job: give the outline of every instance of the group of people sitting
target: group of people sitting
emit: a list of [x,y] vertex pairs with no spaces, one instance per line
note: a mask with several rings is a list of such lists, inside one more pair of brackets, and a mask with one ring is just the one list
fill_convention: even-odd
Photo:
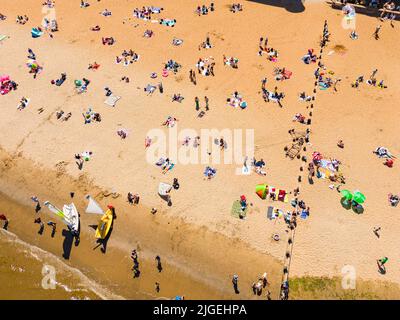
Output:
[[102,37],[102,44],[104,45],[108,45],[110,46],[114,44],[115,43],[115,39],[112,37]]
[[81,0],[80,7],[82,8],[86,8],[90,6],[90,3],[89,3],[85,1]]
[[128,131],[125,129],[120,129],[118,130],[117,131],[117,135],[121,137],[121,139],[126,139],[128,135]]
[[99,13],[105,17],[107,17],[112,15],[112,12],[107,9],[106,9],[101,12]]
[[25,109],[28,105],[29,103],[29,99],[24,97],[22,97],[18,105],[17,109],[21,111],[21,110]]
[[264,78],[262,81],[262,95],[265,102],[269,102],[272,100],[273,102],[277,102],[281,108],[283,107],[281,103],[281,101],[285,96],[285,94],[283,92],[279,93],[277,87],[275,87],[274,91],[270,91],[266,88],[267,78]]
[[301,101],[308,102],[312,100],[312,97],[307,95],[306,94],[305,92],[301,92],[299,95],[299,100]]
[[93,122],[101,122],[101,114],[94,112],[90,107],[87,112],[86,110],[86,113],[82,113],[82,114],[84,118],[84,124],[89,124]]
[[92,63],[94,64],[89,64],[88,69],[91,70],[97,70],[100,66],[101,65],[96,62]]
[[211,12],[215,11],[214,4],[215,3],[211,3],[209,7],[205,6],[207,5],[197,6],[196,12],[199,16],[203,15],[207,15],[210,11]]
[[296,113],[294,117],[293,116],[293,121],[296,122],[298,122],[304,124],[306,123],[306,119],[305,116],[304,116],[300,113]]
[[266,174],[265,170],[262,169],[264,169],[266,165],[266,164],[262,157],[261,159],[257,161],[254,157],[252,163],[252,164],[256,173],[260,175],[265,176]]
[[162,18],[164,19],[160,19],[159,23],[162,25],[170,27],[174,27],[177,21],[175,20],[177,19],[168,19]]
[[56,80],[52,80],[51,83],[52,84],[57,86],[61,86],[65,81],[67,78],[67,77],[66,73],[61,73],[61,74],[60,78]]
[[205,169],[204,174],[209,180],[216,176],[217,169],[216,171],[216,169],[209,166],[208,165]]
[[162,171],[163,175],[164,174],[173,169],[175,165],[173,162],[171,162],[169,158],[163,159],[165,158],[161,158],[156,162],[156,166],[157,166],[161,167]]

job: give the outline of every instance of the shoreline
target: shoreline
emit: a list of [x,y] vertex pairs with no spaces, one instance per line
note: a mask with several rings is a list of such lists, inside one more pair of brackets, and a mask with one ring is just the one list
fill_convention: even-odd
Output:
[[[251,279],[256,280],[264,271],[268,271],[272,285],[270,289],[273,297],[277,297],[280,284],[281,263],[272,257],[256,251],[236,238],[229,238],[202,228],[172,219],[161,212],[157,213],[155,217],[145,208],[140,205],[132,210],[122,199],[113,199],[112,203],[116,208],[117,217],[113,233],[107,246],[107,252],[103,256],[98,249],[96,254],[90,254],[90,242],[95,246],[93,234],[87,224],[96,220],[82,212],[84,207],[83,195],[89,191],[100,191],[89,184],[72,184],[67,188],[70,178],[64,175],[56,178],[58,172],[36,172],[33,167],[27,168],[28,159],[16,158],[10,162],[4,161],[4,153],[1,158],[8,168],[0,167],[0,179],[2,183],[0,198],[2,209],[10,220],[9,231],[14,233],[23,240],[60,257],[62,244],[60,237],[62,223],[57,220],[58,228],[55,239],[49,237],[49,229],[45,229],[43,236],[37,235],[38,225],[32,223],[36,214],[33,205],[29,205],[31,190],[43,201],[53,188],[50,185],[48,191],[42,191],[48,188],[42,181],[30,182],[29,176],[35,176],[48,181],[54,178],[54,185],[63,186],[58,192],[52,191],[51,202],[68,201],[69,190],[74,190],[75,196],[73,200],[81,212],[81,242],[78,247],[72,248],[70,260],[65,262],[69,265],[77,268],[90,278],[98,280],[101,274],[108,276],[104,286],[109,288],[117,285],[116,293],[128,298],[157,298],[152,289],[155,280],[160,282],[162,294],[168,293],[170,298],[183,293],[187,299],[230,299],[239,298],[254,299],[251,293]],[[133,279],[129,270],[131,263],[129,258],[130,250],[138,248],[141,273],[140,279]],[[231,285],[229,275],[237,271],[240,276],[242,290],[239,296],[234,295]],[[153,259],[156,254],[160,255],[165,269],[158,280]],[[130,238],[128,230],[133,232],[149,229],[158,234],[156,239],[144,233]],[[22,206],[16,200],[3,195],[8,191],[10,196],[15,190],[19,190],[17,198],[25,200]],[[40,213],[43,221],[55,220],[43,207]],[[240,262],[241,257],[252,261],[245,267],[235,268]],[[132,225],[124,211],[128,211],[137,218]],[[119,261],[121,269],[115,270],[110,260]],[[132,289],[121,285],[127,281],[132,281]],[[141,295],[134,292],[138,288],[146,290]],[[181,233],[191,234],[185,240]],[[171,276],[175,277],[173,282],[166,280]],[[210,247],[215,256],[209,257]],[[118,222],[122,219],[125,221],[123,226]],[[174,293],[174,289],[184,291]],[[223,253],[233,252],[227,256]],[[28,177],[23,175],[29,171]],[[218,264],[218,271],[214,268]],[[106,203],[100,199],[101,204]],[[17,171],[20,175],[14,175]]]

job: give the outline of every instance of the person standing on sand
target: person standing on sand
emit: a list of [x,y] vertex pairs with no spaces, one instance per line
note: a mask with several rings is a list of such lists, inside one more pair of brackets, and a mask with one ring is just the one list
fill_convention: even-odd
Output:
[[196,111],[199,111],[200,108],[199,103],[199,99],[196,95],[195,100],[195,107]]
[[204,97],[206,105],[205,108],[206,111],[209,111],[209,98],[206,96]]
[[379,33],[381,29],[382,25],[378,25],[375,30],[373,34],[373,35],[376,40],[379,40],[380,36],[379,38]]
[[160,285],[157,281],[155,284],[155,289],[158,294],[160,291]]

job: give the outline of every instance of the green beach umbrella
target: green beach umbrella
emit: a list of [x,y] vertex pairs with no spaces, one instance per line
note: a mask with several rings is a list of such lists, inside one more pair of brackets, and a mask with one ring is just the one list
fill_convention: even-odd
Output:
[[352,200],[353,196],[353,194],[348,190],[341,190],[341,193],[343,197],[347,200]]
[[358,202],[356,203],[360,204],[364,203],[366,199],[365,194],[364,196],[361,192],[357,191],[354,194],[353,201]]

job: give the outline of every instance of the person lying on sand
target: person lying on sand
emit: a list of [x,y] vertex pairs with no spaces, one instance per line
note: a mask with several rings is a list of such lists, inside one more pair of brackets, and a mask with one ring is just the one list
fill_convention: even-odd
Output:
[[230,11],[234,13],[242,11],[243,9],[242,5],[239,3],[233,3],[230,7]]

